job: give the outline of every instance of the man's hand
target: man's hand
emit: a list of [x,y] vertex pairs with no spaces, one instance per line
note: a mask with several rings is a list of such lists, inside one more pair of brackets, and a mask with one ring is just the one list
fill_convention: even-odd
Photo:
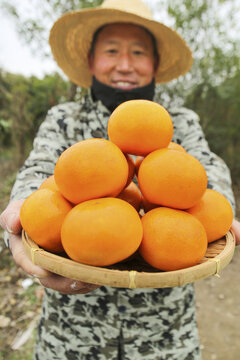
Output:
[[240,222],[238,220],[234,219],[232,224],[231,228],[235,235],[236,241],[236,245],[239,245],[240,243]]
[[0,216],[0,225],[3,229],[9,233],[9,241],[10,249],[12,253],[14,260],[26,273],[39,279],[40,283],[45,287],[50,288],[65,294],[85,294],[98,288],[99,286],[69,279],[52,273],[32,263],[25,253],[21,237],[21,231],[22,229],[19,216],[21,207],[24,200],[17,200],[10,203]]

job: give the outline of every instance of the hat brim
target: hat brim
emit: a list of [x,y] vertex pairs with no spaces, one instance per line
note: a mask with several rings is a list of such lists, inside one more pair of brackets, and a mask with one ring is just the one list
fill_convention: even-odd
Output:
[[91,8],[68,13],[64,15],[56,21],[51,30],[49,40],[50,45],[54,58],[58,65],[72,82],[86,88],[91,87],[92,77],[88,64],[88,55],[94,34],[99,27],[113,23],[132,23],[146,28],[152,33],[156,40],[157,47],[160,57],[160,62],[155,79],[156,83],[166,83],[186,73],[191,67],[193,61],[191,51],[184,41],[175,31],[156,21],[147,19],[131,13],[114,9],[100,8]]

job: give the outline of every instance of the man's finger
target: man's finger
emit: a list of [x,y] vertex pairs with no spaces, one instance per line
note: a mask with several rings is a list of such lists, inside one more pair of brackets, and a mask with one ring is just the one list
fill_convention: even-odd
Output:
[[9,241],[10,249],[12,253],[14,260],[16,263],[18,265],[27,273],[36,277],[40,278],[44,278],[52,274],[48,271],[32,263],[32,262],[27,256],[24,250],[24,247],[20,236],[11,234],[9,236]]
[[9,204],[5,210],[3,212],[0,217],[0,226],[6,231],[13,234],[19,234],[22,228],[19,216],[21,207],[24,201],[25,200],[18,200]]
[[231,228],[233,231],[235,235],[236,241],[236,245],[240,245],[240,222],[236,219],[234,219],[232,224]]
[[64,294],[85,294],[94,290],[98,288],[99,287],[98,285],[90,284],[79,281],[74,280],[67,278],[54,274],[52,274],[52,275],[46,278],[42,279],[40,279],[40,283],[45,287],[58,291]]

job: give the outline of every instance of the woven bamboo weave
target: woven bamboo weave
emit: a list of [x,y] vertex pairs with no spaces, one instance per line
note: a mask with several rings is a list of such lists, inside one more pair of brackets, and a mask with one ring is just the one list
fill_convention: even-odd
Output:
[[32,260],[34,264],[38,265],[52,272],[72,279],[99,285],[127,288],[160,288],[180,286],[215,275],[219,276],[220,272],[231,262],[234,253],[235,245],[235,239],[234,235],[230,230],[224,237],[209,244],[205,255],[199,264],[191,267],[175,271],[163,272],[153,268],[149,265],[137,254],[126,260],[108,267],[98,267],[86,265],[76,262],[68,258],[63,253],[63,256],[53,254],[44,250],[34,243],[28,236],[24,230],[22,236],[24,246],[27,256]]

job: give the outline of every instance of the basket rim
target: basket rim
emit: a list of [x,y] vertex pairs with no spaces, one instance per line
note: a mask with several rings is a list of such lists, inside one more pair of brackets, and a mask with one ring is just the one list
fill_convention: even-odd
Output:
[[217,245],[218,247],[223,248],[217,256],[211,256],[208,258],[204,258],[202,262],[194,266],[178,270],[164,272],[160,271],[151,272],[132,270],[111,269],[104,267],[99,267],[82,264],[68,258],[65,258],[59,255],[51,253],[39,247],[27,234],[23,229],[22,234],[22,239],[25,251],[27,255],[34,264],[42,267],[47,270],[62,276],[68,277],[72,279],[103,286],[111,286],[125,288],[159,288],[180,286],[200,280],[213,275],[219,276],[219,272],[229,264],[234,254],[235,246],[235,238],[234,234],[230,229],[224,237],[208,245],[212,248]]

